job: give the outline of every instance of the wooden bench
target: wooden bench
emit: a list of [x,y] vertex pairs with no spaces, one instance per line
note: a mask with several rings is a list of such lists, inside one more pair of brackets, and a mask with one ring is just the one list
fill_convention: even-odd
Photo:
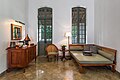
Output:
[[[70,55],[73,57],[78,64],[79,66],[80,72],[84,72],[84,71],[83,67],[86,66],[108,66],[112,67],[112,71],[114,72],[115,71],[116,61],[116,54],[117,50],[101,46],[93,44],[69,44]],[[94,45],[94,49],[96,46],[97,53],[93,53],[93,56],[84,56],[83,53],[84,49],[85,51],[85,46],[89,47],[93,47]]]

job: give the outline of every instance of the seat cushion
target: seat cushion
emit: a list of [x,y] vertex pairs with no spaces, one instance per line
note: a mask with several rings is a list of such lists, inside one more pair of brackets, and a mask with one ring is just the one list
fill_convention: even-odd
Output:
[[98,53],[98,50],[96,46],[90,46],[90,51],[91,51],[96,54]]
[[76,52],[71,52],[72,55],[77,62],[84,64],[105,64],[103,63],[108,64],[112,64],[114,62],[106,58],[99,54],[95,54],[92,56],[84,56],[83,54]]
[[110,53],[100,50],[98,50],[98,53],[107,58],[113,61],[114,59],[114,55],[113,55]]
[[70,51],[70,53],[76,53],[80,54],[81,53],[82,55],[82,51]]
[[90,46],[88,45],[84,45],[84,51],[90,51]]
[[59,53],[57,52],[48,52],[48,55],[57,55]]
[[73,51],[83,51],[83,46],[70,46],[70,49],[68,50]]

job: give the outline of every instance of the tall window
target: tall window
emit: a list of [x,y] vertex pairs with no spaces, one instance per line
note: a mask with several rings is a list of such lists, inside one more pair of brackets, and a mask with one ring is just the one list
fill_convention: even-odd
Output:
[[80,7],[76,7],[72,8],[72,43],[75,44],[79,43],[80,44],[85,44],[86,42],[86,8]]
[[39,8],[38,11],[38,51],[39,55],[46,55],[46,50],[45,49],[47,45],[52,43],[52,8],[48,7],[41,7],[43,8]]

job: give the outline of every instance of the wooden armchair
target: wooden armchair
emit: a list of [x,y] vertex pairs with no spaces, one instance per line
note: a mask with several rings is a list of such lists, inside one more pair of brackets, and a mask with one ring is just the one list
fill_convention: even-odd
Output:
[[58,61],[58,54],[59,56],[58,52],[58,48],[53,44],[49,44],[46,48],[47,56],[49,62],[50,55],[51,56],[52,56],[56,59],[53,59]]

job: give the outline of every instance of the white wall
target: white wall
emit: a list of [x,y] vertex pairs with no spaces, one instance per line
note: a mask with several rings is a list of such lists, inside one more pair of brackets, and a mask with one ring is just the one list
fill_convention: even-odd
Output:
[[37,18],[38,12],[38,8],[45,7],[51,7],[53,10],[53,43],[56,43],[54,44],[58,45],[58,47],[62,44],[66,44],[67,42],[67,38],[64,37],[64,33],[70,31],[71,31],[71,11],[72,7],[81,6],[83,6],[87,8],[87,43],[93,43],[94,41],[94,0],[51,0],[53,1],[49,0],[29,0],[29,4],[28,17],[28,27],[29,25],[28,29],[29,29],[28,31],[30,36],[32,37],[33,41],[37,43],[37,36],[38,22]]
[[[26,9],[26,5],[25,7],[26,3],[25,5],[26,1],[24,0],[0,0],[0,73],[1,73],[7,69],[7,61],[6,56],[7,58],[6,53],[7,53],[6,50],[7,46],[8,48],[9,43],[11,40],[11,25],[9,24],[13,23],[17,25],[21,25],[22,24],[15,23],[14,19],[15,20],[18,20],[24,22],[25,22],[26,15],[25,17]],[[25,27],[24,25],[23,28],[23,36],[24,38]]]
[[120,73],[120,36],[119,38],[120,32],[120,0],[95,0],[95,6],[94,4],[95,10],[94,9],[95,13],[95,17],[94,22],[95,20],[94,24],[95,22],[95,43],[98,44],[106,46],[117,49],[118,53],[117,51],[117,69]]

